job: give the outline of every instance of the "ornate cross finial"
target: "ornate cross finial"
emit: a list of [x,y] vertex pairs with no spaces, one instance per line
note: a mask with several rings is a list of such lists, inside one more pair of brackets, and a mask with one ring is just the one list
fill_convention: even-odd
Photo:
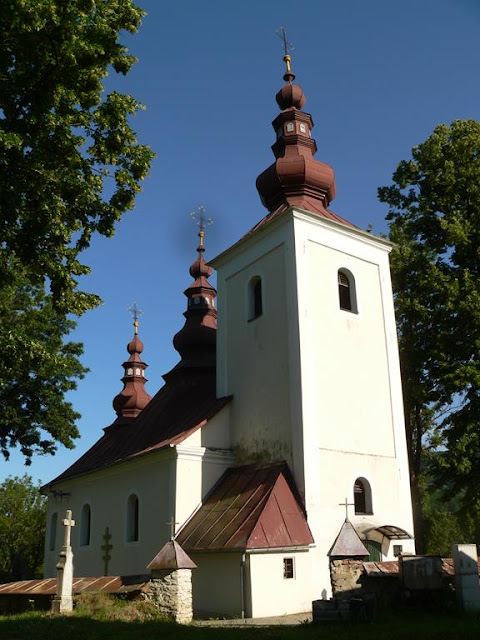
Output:
[[203,239],[205,235],[205,227],[213,224],[213,220],[205,216],[206,209],[204,205],[200,205],[197,210],[193,211],[190,215],[191,217],[196,223],[199,228],[200,246],[203,246]]
[[138,307],[136,301],[132,306],[128,308],[128,312],[130,313],[134,320],[135,334],[138,334],[138,319],[143,313]]
[[291,64],[290,66],[291,58],[291,53],[294,49],[293,44],[287,41],[286,31],[285,27],[281,27],[275,31],[276,35],[282,40],[284,52],[284,56],[283,60],[285,61],[286,65],[286,72],[291,74]]
[[173,516],[169,519],[171,520],[165,523],[165,524],[170,527],[170,536],[171,540],[173,540],[175,536],[175,525],[179,524],[177,521],[176,523]]
[[348,515],[348,507],[351,506],[355,506],[354,503],[348,503],[348,499],[346,497],[345,500],[343,503],[339,503],[339,506],[344,506],[345,508],[346,515],[345,518],[347,522],[349,520]]

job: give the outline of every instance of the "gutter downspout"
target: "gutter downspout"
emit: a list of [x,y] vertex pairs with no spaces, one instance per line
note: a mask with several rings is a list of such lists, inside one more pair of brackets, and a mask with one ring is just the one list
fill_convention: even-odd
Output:
[[245,585],[246,581],[245,578],[246,554],[243,552],[240,567],[240,579],[241,601],[241,616],[243,620],[245,617]]

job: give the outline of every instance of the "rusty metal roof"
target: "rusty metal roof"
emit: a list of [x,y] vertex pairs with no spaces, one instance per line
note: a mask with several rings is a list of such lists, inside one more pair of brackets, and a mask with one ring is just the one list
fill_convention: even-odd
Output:
[[[73,579],[73,594],[79,594],[85,592],[97,592],[101,591],[109,593],[126,593],[134,591],[143,591],[147,589],[150,576],[108,576],[104,577],[87,577],[83,578],[79,577]],[[0,596],[5,595],[55,595],[57,582],[56,578],[48,578],[50,579],[30,580],[21,581],[10,583],[0,584]]]
[[151,562],[147,565],[147,569],[154,570],[165,570],[188,569],[198,568],[197,566],[183,550],[179,544],[174,540],[170,540],[163,546]]
[[254,549],[306,546],[314,542],[306,518],[303,506],[286,463],[280,463],[262,467],[253,465],[228,469],[206,497],[203,503],[177,534],[176,540],[187,552],[200,551],[228,551]]
[[347,557],[370,556],[369,552],[363,544],[354,527],[348,519],[346,519],[343,524],[330,550],[327,555],[331,557],[340,557],[347,558]]
[[167,382],[152,399],[139,416],[127,424],[119,425],[112,425],[104,430],[104,435],[70,467],[43,488],[67,479],[105,468],[181,442],[198,429],[202,427],[227,404],[230,398],[216,399],[215,369],[203,372],[191,372],[174,374],[175,370],[166,375]]
[[[367,575],[377,577],[383,575],[393,575],[399,573],[398,560],[393,561],[373,562],[364,562],[363,565]],[[453,558],[441,558],[442,566],[442,573],[443,573],[449,576],[454,576],[454,571]],[[478,560],[479,575],[480,573],[480,557]]]

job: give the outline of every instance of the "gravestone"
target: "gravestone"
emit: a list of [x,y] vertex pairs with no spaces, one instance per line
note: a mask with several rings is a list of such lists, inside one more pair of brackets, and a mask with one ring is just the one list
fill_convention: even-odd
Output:
[[62,522],[65,527],[64,542],[59,557],[59,561],[57,564],[57,577],[56,594],[52,602],[52,613],[58,615],[73,612],[73,555],[71,547],[71,528],[75,526],[75,522],[72,518],[72,512],[67,509],[65,518]]

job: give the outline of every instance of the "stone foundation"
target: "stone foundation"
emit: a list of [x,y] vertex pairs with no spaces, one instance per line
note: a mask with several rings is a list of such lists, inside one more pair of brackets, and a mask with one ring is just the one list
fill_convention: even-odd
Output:
[[363,560],[347,559],[336,559],[330,561],[330,574],[333,596],[339,598],[347,598],[356,595],[355,592],[362,588],[361,579],[363,572]]
[[188,623],[192,621],[193,616],[191,570],[189,569],[179,569],[175,570],[154,570],[151,577],[149,589],[144,595],[145,599],[155,604],[160,612],[179,623]]

